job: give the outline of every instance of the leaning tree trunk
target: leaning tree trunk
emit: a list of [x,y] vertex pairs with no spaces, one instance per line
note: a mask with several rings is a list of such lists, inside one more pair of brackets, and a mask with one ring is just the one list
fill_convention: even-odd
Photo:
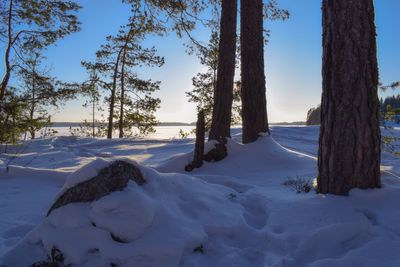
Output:
[[243,143],[248,143],[256,141],[260,133],[269,132],[266,105],[266,93],[264,67],[264,54],[263,47],[264,43],[263,36],[263,0],[241,0],[241,23],[240,27],[241,31],[241,87],[242,112],[243,134]]
[[96,135],[95,132],[95,113],[96,105],[96,101],[93,97],[92,110],[92,136],[94,139]]
[[380,187],[380,140],[379,117],[379,103],[377,94],[378,80],[378,71],[376,49],[376,31],[374,21],[374,9],[373,0],[323,0],[323,87],[321,113],[321,125],[319,142],[318,165],[318,192],[345,195],[353,188],[371,188]]
[[237,0],[222,0],[222,6],[220,28],[220,37],[219,48],[218,65],[216,87],[214,94],[213,112],[210,132],[209,135],[209,140],[216,140],[220,141],[230,136],[231,113],[233,97],[233,90],[235,66],[236,46],[237,5]]
[[0,89],[0,100],[1,102],[4,98],[6,93],[6,89],[8,85],[10,78],[11,73],[10,54],[13,42],[12,35],[12,28],[11,23],[12,25],[13,9],[13,0],[10,0],[8,12],[7,36],[8,37],[7,46],[5,50],[4,61],[5,59],[5,73],[1,82]]
[[[32,100],[30,104],[31,104],[29,116],[30,122],[32,125],[34,118],[36,106],[36,86],[35,68],[32,75]],[[34,126],[30,126],[30,130],[29,130],[31,137],[31,139],[35,139],[35,130],[36,130]]]
[[118,54],[114,68],[113,81],[110,99],[109,114],[108,122],[107,137],[108,139],[112,139],[113,129],[113,121],[114,115],[115,101],[117,88],[118,69],[120,60],[121,52],[122,54],[122,49],[121,49]]
[[122,55],[121,77],[121,85],[120,102],[119,126],[119,138],[123,138],[124,136],[124,114],[125,90],[125,63],[126,59],[127,45],[125,45],[123,54]]

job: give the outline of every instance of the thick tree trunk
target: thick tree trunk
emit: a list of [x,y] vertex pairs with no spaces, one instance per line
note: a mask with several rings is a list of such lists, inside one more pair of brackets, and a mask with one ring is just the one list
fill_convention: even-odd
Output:
[[220,29],[220,36],[219,49],[218,66],[216,88],[214,95],[213,113],[211,127],[209,135],[209,140],[216,140],[220,141],[226,137],[230,137],[231,112],[233,97],[233,88],[235,67],[236,45],[237,8],[237,0],[222,0],[222,5]]
[[321,113],[321,125],[319,143],[318,166],[318,189],[320,193],[329,193],[345,195],[353,188],[371,188],[380,187],[380,140],[379,117],[379,103],[377,94],[378,80],[378,71],[376,49],[376,31],[374,21],[374,9],[373,0],[323,0],[323,87]]
[[124,112],[125,92],[125,64],[127,48],[125,44],[123,55],[122,53],[122,57],[121,74],[121,86],[120,105],[119,124],[119,138],[123,138],[124,136]]
[[264,54],[263,47],[264,43],[263,36],[263,0],[241,0],[241,78],[242,121],[243,125],[243,143],[249,143],[257,140],[259,133],[269,132],[266,105],[266,93],[264,67]]
[[116,94],[117,80],[118,74],[118,70],[120,59],[121,54],[122,52],[122,48],[118,53],[116,61],[115,66],[113,77],[113,82],[111,94],[110,98],[109,115],[108,126],[107,133],[107,137],[108,139],[112,139],[113,127],[113,123],[114,111]]
[[10,53],[13,41],[12,38],[12,30],[11,26],[12,22],[13,2],[13,0],[10,0],[8,14],[8,20],[7,31],[8,39],[7,46],[5,52],[4,58],[5,62],[5,73],[2,80],[0,88],[0,100],[1,102],[4,98],[10,77],[11,73],[11,66],[9,58],[10,58]]

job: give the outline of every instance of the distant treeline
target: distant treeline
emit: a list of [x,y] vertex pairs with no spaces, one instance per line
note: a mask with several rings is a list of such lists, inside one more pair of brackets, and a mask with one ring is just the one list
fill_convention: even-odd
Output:
[[[385,114],[388,112],[394,113],[390,115],[399,114],[400,112],[400,94],[397,94],[399,95],[386,97],[385,99],[381,98],[380,101],[380,108],[381,112]],[[312,108],[308,111],[307,115],[306,124],[309,125],[319,125],[320,123],[320,117],[321,109],[319,104],[316,108]]]
[[381,111],[384,112],[388,111],[389,110],[393,110],[400,109],[400,94],[399,94],[395,96],[391,96],[387,97],[383,100],[381,97],[380,102]]

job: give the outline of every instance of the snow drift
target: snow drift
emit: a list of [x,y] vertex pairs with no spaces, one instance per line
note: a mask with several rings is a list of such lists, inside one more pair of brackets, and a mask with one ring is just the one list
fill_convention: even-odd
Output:
[[[133,266],[143,267],[208,266],[212,267],[223,266],[254,267],[272,266],[277,267],[323,267],[330,266],[391,267],[400,266],[400,210],[398,206],[400,199],[400,179],[384,173],[382,189],[370,190],[352,190],[348,197],[314,194],[297,194],[283,183],[290,177],[314,178],[316,174],[316,161],[312,157],[283,148],[269,136],[248,145],[242,145],[231,140],[228,144],[229,155],[224,161],[208,163],[188,175],[182,169],[192,157],[191,153],[182,154],[166,160],[163,154],[155,169],[139,166],[146,181],[142,186],[130,181],[124,190],[112,193],[93,202],[69,204],[56,209],[23,238],[19,244],[6,254],[0,264],[11,267],[24,266],[47,259],[55,248],[62,252],[64,263],[79,266]],[[69,176],[61,192],[96,175],[100,169],[111,164],[115,159],[108,158],[95,160]],[[164,149],[174,149],[170,146]]]
[[[9,266],[28,266],[35,262],[46,260],[52,249],[56,248],[62,252],[66,263],[81,266],[109,266],[113,264],[120,266],[176,266],[187,264],[204,252],[219,256],[218,245],[210,250],[206,244],[212,239],[211,244],[223,243],[230,235],[247,239],[254,232],[253,228],[246,224],[243,207],[235,201],[229,188],[213,185],[192,177],[180,174],[161,174],[152,169],[140,167],[147,182],[142,187],[131,181],[125,190],[111,194],[91,203],[74,203],[56,209],[33,230],[24,239],[18,246],[5,257],[4,265]],[[92,177],[93,172],[84,166],[85,171],[77,170],[81,177],[80,182]],[[227,258],[243,261],[239,255],[232,254]],[[94,168],[98,166],[104,167],[104,160],[90,165]],[[76,174],[72,174],[70,178],[77,182]],[[68,187],[73,186],[68,178],[67,183]],[[234,241],[240,243],[240,239]]]

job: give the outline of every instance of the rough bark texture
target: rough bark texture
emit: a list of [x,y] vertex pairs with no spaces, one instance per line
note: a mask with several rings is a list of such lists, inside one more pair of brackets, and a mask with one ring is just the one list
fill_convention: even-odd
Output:
[[99,171],[98,175],[84,182],[78,184],[65,191],[55,202],[48,211],[47,217],[53,210],[71,203],[88,202],[97,200],[113,192],[123,190],[127,185],[130,179],[140,185],[142,185],[146,182],[139,168],[133,164],[122,161],[115,161],[109,166]]
[[186,171],[191,171],[195,168],[199,168],[203,165],[204,151],[205,130],[205,122],[204,111],[199,111],[196,126],[196,140],[194,154],[194,158],[191,164],[187,165],[185,168]]
[[264,68],[263,11],[263,0],[241,0],[241,18],[240,22],[241,36],[241,89],[242,111],[243,135],[243,143],[248,143],[256,141],[260,133],[269,132],[266,105],[266,92]]
[[371,188],[380,187],[380,140],[379,117],[379,103],[377,94],[378,78],[378,72],[376,50],[376,31],[374,21],[374,11],[373,0],[323,0],[323,87],[321,113],[321,126],[319,142],[318,167],[318,192],[345,195],[353,188]]
[[219,51],[217,77],[216,88],[214,95],[213,113],[211,127],[209,136],[209,140],[217,140],[219,141],[230,136],[231,113],[233,97],[233,90],[235,66],[236,44],[237,9],[237,0],[222,0],[222,5],[220,29],[220,34]]

